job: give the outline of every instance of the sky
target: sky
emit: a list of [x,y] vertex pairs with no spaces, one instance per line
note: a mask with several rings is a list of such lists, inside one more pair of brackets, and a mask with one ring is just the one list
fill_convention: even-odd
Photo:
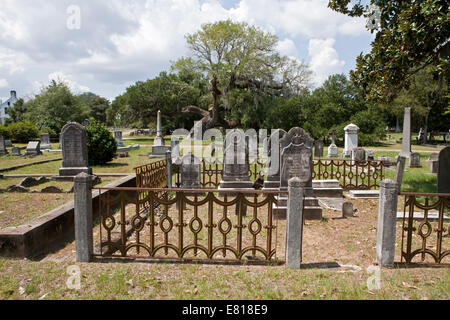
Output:
[[297,59],[309,65],[314,74],[313,85],[319,87],[330,74],[347,73],[355,67],[356,57],[362,52],[369,52],[373,36],[366,28],[366,20],[362,18],[352,18],[333,11],[326,6],[329,0],[104,0],[0,0],[0,100],[8,99],[10,90],[16,90],[19,97],[30,97],[36,94],[53,79],[65,81],[76,94],[90,91],[112,100],[137,81],[144,81],[155,77],[162,71],[169,71],[171,63],[179,58],[190,54],[185,42],[185,35],[194,33],[199,30],[202,24],[228,19],[239,22],[244,21],[278,36],[279,42],[277,47],[280,53]]

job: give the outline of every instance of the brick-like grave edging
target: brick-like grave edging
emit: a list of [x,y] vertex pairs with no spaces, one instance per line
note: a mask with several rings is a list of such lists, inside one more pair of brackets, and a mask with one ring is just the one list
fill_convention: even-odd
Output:
[[[74,201],[71,201],[21,226],[0,229],[0,257],[20,258],[31,257],[41,254],[45,254],[56,248],[63,243],[74,239]],[[136,175],[130,175],[105,186],[105,188],[126,187],[136,187]],[[99,195],[99,191],[93,191],[93,214],[95,218],[99,215],[98,200]],[[104,190],[102,194],[115,191]]]
[[56,158],[58,159],[49,159],[35,162],[24,164],[8,167],[4,168],[0,168],[0,172],[5,172],[14,170],[29,166],[42,164],[50,162],[58,161],[62,161],[64,159],[60,158]]

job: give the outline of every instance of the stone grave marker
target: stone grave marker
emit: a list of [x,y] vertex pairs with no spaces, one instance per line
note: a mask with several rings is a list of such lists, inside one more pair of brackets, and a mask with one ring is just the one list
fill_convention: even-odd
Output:
[[27,146],[26,149],[25,156],[33,156],[42,155],[42,153],[40,150],[40,141],[30,141]]
[[46,133],[44,133],[40,135],[41,144],[40,146],[41,150],[47,150],[51,149],[50,134]]
[[[281,150],[281,142],[282,138],[286,135],[286,130],[278,129],[273,132],[269,138],[268,143],[268,167],[267,178],[264,184],[264,190],[276,189],[280,187],[280,168]],[[284,140],[283,143],[287,143]]]
[[89,167],[86,130],[85,127],[77,123],[72,122],[65,125],[61,132],[61,137],[63,161],[63,166],[59,171],[59,176],[75,176],[83,172],[92,176],[92,168]]
[[359,148],[354,148],[352,151],[352,160],[358,162],[364,162],[366,159],[366,154],[365,149],[358,147]]
[[438,173],[437,178],[437,192],[440,193],[450,193],[450,146],[445,148],[439,153]]
[[404,119],[403,128],[402,149],[400,153],[400,156],[402,156],[406,158],[409,158],[411,154],[411,108],[405,108]]
[[189,153],[181,159],[181,189],[201,189],[201,163],[199,159],[191,153]]
[[410,153],[409,166],[411,168],[421,168],[422,166],[420,164],[420,154],[418,153]]
[[9,154],[8,153],[8,150],[7,152],[5,141],[3,136],[0,136],[0,156],[5,155]]
[[342,217],[345,218],[349,217],[353,217],[354,213],[354,210],[353,203],[348,201],[342,204]]
[[21,156],[21,149],[17,147],[13,147],[12,150],[12,155],[15,156]]
[[345,134],[345,147],[342,155],[344,159],[345,158],[350,158],[352,154],[353,149],[358,147],[358,137],[359,127],[354,124],[349,124],[344,128]]
[[429,156],[428,160],[432,161],[433,160],[438,160],[439,156],[439,153],[431,153]]
[[430,172],[431,174],[435,174],[438,173],[438,169],[439,161],[437,160],[433,160],[431,161],[430,162]]
[[328,149],[328,157],[331,158],[337,158],[339,150],[335,143],[335,139],[336,135],[335,131],[333,131],[329,134],[331,135],[332,142]]
[[12,148],[13,146],[12,141],[10,140],[5,140],[5,144],[6,148]]
[[318,158],[322,158],[324,155],[324,143],[321,141],[317,141],[315,142],[314,151],[314,156]]
[[[288,146],[284,148],[281,154],[280,189],[287,190],[289,180],[295,177],[300,179],[304,192],[305,219],[316,219],[320,220],[322,217],[322,209],[319,204],[317,199],[314,195],[312,184],[313,160],[312,152],[313,142],[308,133],[305,132],[304,129],[296,127],[291,129],[283,138],[282,140],[289,142]],[[287,201],[288,199],[286,195],[281,195],[278,199],[278,206],[274,206],[276,217],[278,219],[285,219],[287,212]]]
[[123,136],[122,131],[115,131],[114,133],[114,137],[117,143],[118,147],[124,147],[124,144],[122,138]]

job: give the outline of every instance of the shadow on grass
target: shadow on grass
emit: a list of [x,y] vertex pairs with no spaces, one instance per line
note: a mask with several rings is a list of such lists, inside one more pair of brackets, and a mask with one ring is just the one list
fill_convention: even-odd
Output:
[[407,192],[428,193],[433,193],[437,192],[437,176],[435,175],[421,173],[423,174],[417,174],[406,176],[403,181],[402,192]]
[[122,167],[126,167],[129,165],[126,163],[110,163],[103,165],[99,166],[95,166],[93,167],[94,169],[105,168],[113,168]]
[[450,264],[442,264],[422,263],[410,263],[402,262],[404,263],[396,262],[398,263],[394,263],[394,268],[401,269],[407,269],[426,268],[435,268],[433,269],[449,268],[450,266]]

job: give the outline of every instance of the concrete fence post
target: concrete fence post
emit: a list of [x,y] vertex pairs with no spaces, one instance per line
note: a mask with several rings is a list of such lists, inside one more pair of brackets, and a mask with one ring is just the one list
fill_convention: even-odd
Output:
[[171,151],[167,151],[166,154],[167,172],[167,182],[168,188],[172,188],[172,155]]
[[287,209],[287,218],[286,259],[287,266],[291,269],[300,269],[301,264],[302,250],[303,217],[304,211],[303,207],[304,187],[300,179],[296,177],[289,180],[289,188],[288,186],[289,195]]
[[395,181],[398,185],[398,193],[400,193],[402,184],[403,176],[406,162],[406,158],[403,156],[399,156],[397,160],[397,164],[395,177]]
[[396,222],[398,198],[398,185],[394,180],[387,179],[380,182],[380,188],[378,221],[377,235],[376,256],[377,263],[381,267],[392,267],[394,264],[396,235]]
[[85,173],[79,173],[74,180],[75,185],[74,188],[74,209],[76,252],[77,262],[88,262],[91,260],[93,252],[93,232],[92,199],[92,176]]

